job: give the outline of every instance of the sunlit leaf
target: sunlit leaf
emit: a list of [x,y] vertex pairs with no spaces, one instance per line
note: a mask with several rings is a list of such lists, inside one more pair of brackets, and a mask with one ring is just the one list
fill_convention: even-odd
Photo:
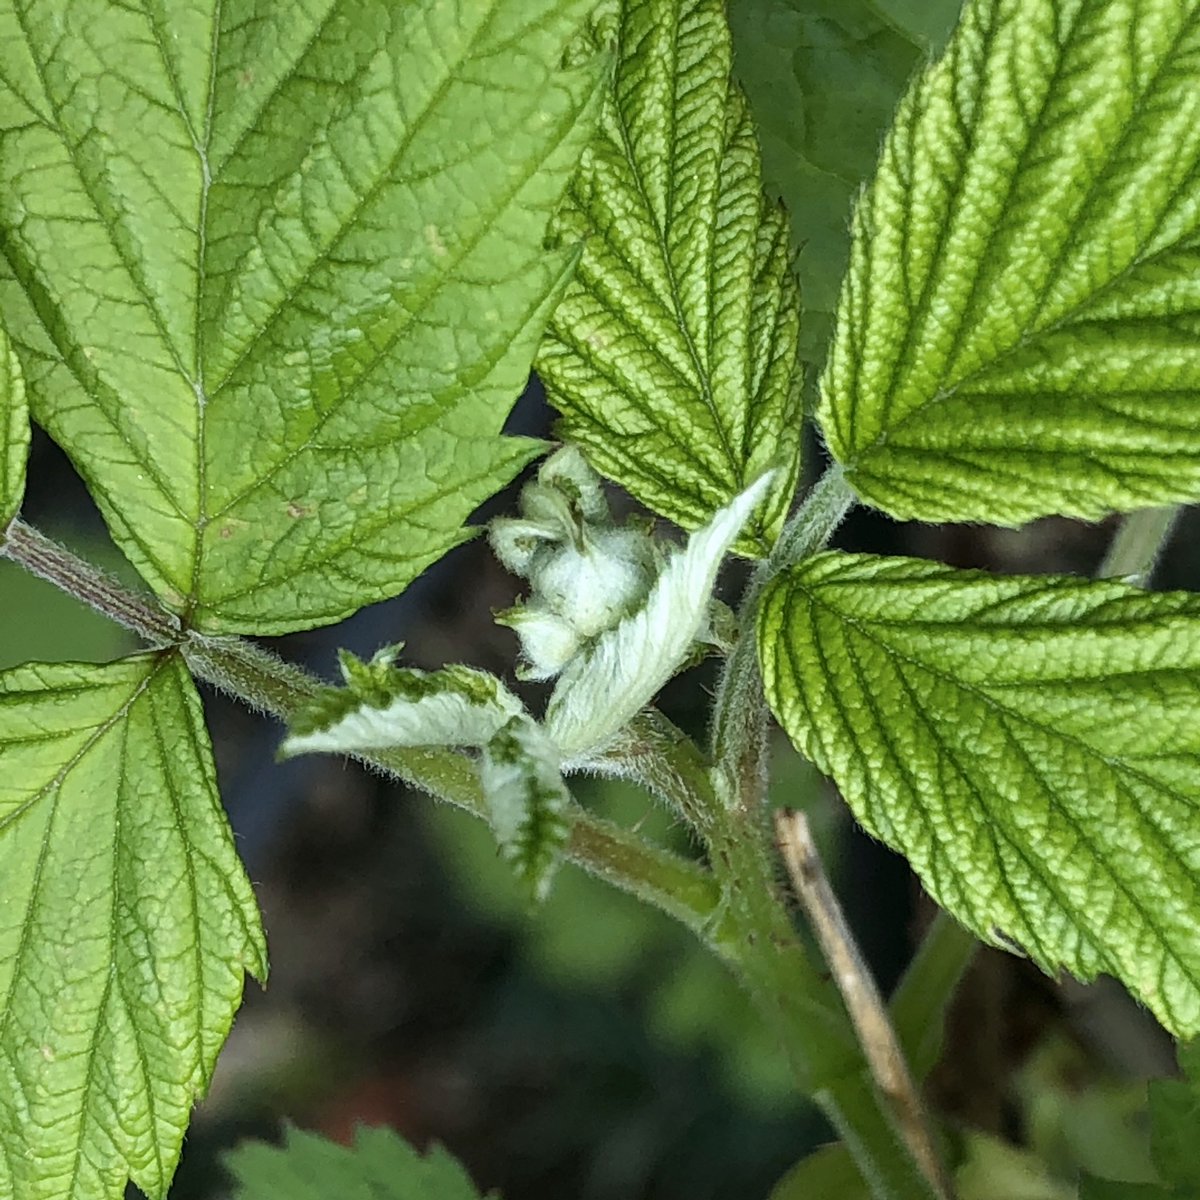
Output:
[[763,554],[776,536],[796,482],[802,419],[797,345],[799,310],[784,214],[763,196],[757,139],[743,96],[730,77],[731,48],[723,0],[622,0],[595,25],[591,44],[616,50],[615,80],[596,136],[585,154],[556,225],[561,238],[585,241],[580,265],[555,312],[536,364],[552,402],[563,412],[562,433],[584,449],[592,463],[649,507],[690,529],[698,528],[769,468],[781,467],[771,498],[737,543],[743,553]]
[[332,620],[396,592],[464,536],[463,519],[529,460],[536,446],[498,433],[525,380],[545,320],[570,267],[574,249],[544,250],[547,224],[590,132],[603,72],[595,61],[564,71],[561,56],[591,6],[590,0],[405,0],[252,0],[96,7],[78,0],[0,5],[0,314],[24,365],[33,414],[71,454],[120,545],[166,604],[208,630],[276,632]]
[[1194,836],[1200,796],[1200,597],[1182,593],[1149,595],[1128,585],[1060,577],[996,577],[917,560],[824,553],[785,573],[769,588],[760,614],[759,646],[770,705],[797,746],[835,780],[865,828],[906,855],[934,897],[987,942],[1022,949],[1049,972],[1064,968],[1087,980],[1104,971],[1117,976],[1177,1035],[1200,1030],[1200,844]]
[[198,696],[183,663],[170,654],[131,658],[107,665],[30,665],[0,673],[0,880],[0,1195],[29,1200],[120,1200],[129,1177],[151,1198],[165,1198],[194,1102],[203,1093],[241,997],[245,971],[265,978],[265,949],[258,911],[218,798]]
[[1200,496],[1200,9],[1193,0],[971,0],[943,58],[908,92],[887,139],[878,172],[856,209],[851,264],[839,305],[837,333],[821,388],[819,415],[829,445],[862,498],[898,517],[1017,524],[1052,512],[1089,518]]

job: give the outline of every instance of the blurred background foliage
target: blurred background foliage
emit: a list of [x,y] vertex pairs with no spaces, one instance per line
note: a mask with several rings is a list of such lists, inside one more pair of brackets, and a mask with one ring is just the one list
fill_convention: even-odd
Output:
[[[780,1056],[729,976],[667,919],[567,868],[544,909],[528,912],[484,827],[334,760],[273,761],[280,730],[211,692],[205,695],[226,805],[264,909],[273,958],[269,989],[252,989],[188,1138],[175,1200],[218,1200],[228,1194],[220,1154],[247,1135],[277,1140],[284,1119],[347,1141],[358,1122],[391,1125],[419,1145],[436,1138],[464,1160],[481,1187],[501,1188],[507,1200],[855,1200],[843,1154],[825,1150],[821,1188],[791,1186],[788,1168],[831,1136],[817,1115],[791,1091]],[[1050,981],[1019,959],[980,953],[951,1013],[945,1054],[928,1087],[960,1170],[963,1200],[1071,1200],[1081,1171],[1132,1181],[1152,1179],[1144,1080],[1174,1071],[1170,1040],[1114,986]],[[806,309],[805,358],[821,363],[847,247],[848,212],[907,77],[947,36],[956,0],[730,0],[738,69],[761,129],[767,184],[790,208]],[[328,676],[340,645],[364,655],[401,639],[414,666],[461,660],[511,677],[515,642],[490,616],[511,602],[516,586],[477,540],[456,550],[401,596],[336,627],[281,639],[276,648]],[[897,979],[931,912],[904,863],[856,831],[834,791],[780,741],[771,798],[810,811],[848,915],[885,990]],[[1005,572],[1091,571],[1113,530],[1048,519],[1020,531],[905,525],[857,512],[838,539],[844,548],[910,554]],[[32,660],[106,660],[132,648],[124,634],[52,588],[0,563],[0,666]],[[41,436],[34,448],[25,518],[126,579],[131,578],[67,460]],[[590,807],[687,853],[687,835],[669,815],[627,786],[584,782],[579,794]],[[710,661],[670,685],[662,704],[680,725],[701,737],[714,671]],[[1195,588],[1200,564],[1196,521],[1181,523],[1157,584]],[[534,383],[515,411],[511,431],[546,435],[553,421]],[[512,508],[513,490],[486,506],[478,521]],[[820,473],[821,450],[810,446],[809,475]],[[733,567],[724,582],[733,598],[742,579]]]

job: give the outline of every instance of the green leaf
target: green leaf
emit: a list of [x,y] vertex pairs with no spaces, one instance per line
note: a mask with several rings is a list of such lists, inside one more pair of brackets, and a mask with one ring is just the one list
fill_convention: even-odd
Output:
[[480,1195],[459,1163],[437,1145],[422,1157],[392,1130],[358,1128],[354,1148],[340,1146],[312,1134],[289,1128],[282,1148],[246,1142],[225,1158],[239,1184],[234,1200],[480,1200]]
[[212,760],[197,693],[184,666],[173,653],[130,658],[107,665],[30,665],[0,673],[0,743],[5,768],[0,786],[0,1091],[0,1194],[28,1200],[120,1200],[127,1176],[152,1198],[165,1198],[194,1100],[203,1092],[240,1000],[245,970],[264,979],[267,960],[258,911],[217,796]]
[[560,431],[583,448],[593,464],[649,507],[690,529],[696,529],[769,467],[782,466],[770,503],[738,542],[738,550],[755,556],[770,549],[796,484],[802,414],[797,346],[799,311],[784,215],[763,197],[757,140],[743,96],[729,78],[731,51],[723,0],[622,0],[619,15],[605,14],[592,29],[594,46],[616,45],[616,78],[595,138],[588,148],[556,224],[560,238],[586,240],[580,266],[555,312],[536,363],[551,400],[564,413]]
[[537,901],[545,900],[561,859],[570,830],[567,810],[571,799],[562,777],[558,751],[541,727],[525,714],[514,716],[484,747],[480,762],[480,780],[499,848]]
[[33,413],[75,459],[121,547],[167,604],[207,630],[276,632],[334,620],[400,589],[465,535],[462,520],[536,452],[532,442],[498,437],[574,253],[544,250],[545,229],[589,134],[601,79],[594,63],[564,71],[560,61],[592,0],[407,0],[331,0],[315,5],[248,0],[106,7],[102,21],[83,0],[0,6],[0,311],[25,368]]
[[20,507],[24,494],[25,471],[30,439],[30,429],[23,377],[18,359],[1,325],[0,327],[0,438],[4,439],[0,447],[0,533],[8,525]]
[[849,227],[853,197],[875,168],[882,139],[907,82],[922,60],[927,40],[943,44],[960,6],[956,0],[841,0],[731,0],[729,17],[735,49],[735,73],[744,85],[762,144],[763,168],[768,191],[781,196],[789,212],[804,314],[799,343],[802,356],[811,363],[823,362],[849,252]]
[[1200,597],[1182,593],[1151,595],[1123,584],[1054,577],[1000,578],[917,560],[825,553],[808,560],[770,585],[760,613],[759,644],[769,702],[796,746],[834,779],[865,828],[906,855],[935,899],[988,942],[1022,948],[1048,972],[1064,967],[1086,980],[1105,970],[1118,977],[1177,1035],[1200,1030],[1200,847],[1194,835],[1200,790]]
[[1200,273],[1200,10],[1191,0],[971,0],[945,55],[907,94],[885,145],[878,174],[856,209],[851,264],[838,309],[838,330],[823,380],[819,415],[829,445],[862,498],[898,517],[1018,523],[1053,512],[1085,517],[1200,497]]

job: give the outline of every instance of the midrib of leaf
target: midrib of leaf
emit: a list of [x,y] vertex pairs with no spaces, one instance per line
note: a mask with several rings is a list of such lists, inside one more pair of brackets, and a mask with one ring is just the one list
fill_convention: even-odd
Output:
[[190,585],[182,620],[185,625],[191,622],[196,606],[203,561],[203,531],[208,523],[208,470],[206,446],[206,409],[208,401],[205,384],[203,344],[200,316],[203,310],[207,279],[207,237],[208,203],[212,180],[208,151],[213,127],[218,57],[224,0],[215,0],[209,56],[209,72],[203,138],[197,138],[184,102],[176,75],[171,66],[157,23],[151,18],[157,42],[176,95],[180,113],[193,143],[200,167],[200,190],[196,228],[197,260],[193,331],[193,352],[195,367],[195,391],[197,406],[197,463],[198,509]]
[[[671,289],[671,303],[675,320],[685,341],[696,372],[696,381],[719,437],[730,477],[739,478],[741,465],[734,451],[712,394],[708,365],[712,360],[711,338],[714,324],[711,312],[713,258],[710,254],[707,266],[710,302],[706,318],[706,358],[702,364],[694,339],[686,321],[675,268],[671,257],[665,228],[656,221],[639,164],[633,152],[633,147],[622,107],[618,104],[615,110],[622,136],[623,147],[656,235],[665,270]],[[667,113],[672,178],[677,176],[679,142],[676,134],[678,127],[678,90],[674,93],[676,101]],[[680,25],[676,23],[672,32],[670,72],[673,78],[678,79]],[[678,189],[668,188],[666,196],[666,227],[670,228],[674,215]],[[728,116],[726,113],[721,146],[723,155],[727,145]],[[624,59],[624,49],[620,41],[624,28],[618,23],[618,55]]]
[[[1144,98],[1172,68],[1189,29],[1181,23],[1167,51],[1144,82],[1125,119],[1119,136],[1108,145],[1102,162],[1092,174],[1069,235],[1058,248],[1053,267],[1040,286],[1038,302],[1019,338],[892,421],[891,412],[899,389],[897,384],[911,369],[920,341],[911,337],[891,366],[876,436],[860,448],[859,455],[880,448],[896,433],[931,407],[958,395],[1039,339],[1067,329],[1140,269],[1187,249],[1192,239],[1186,238],[1146,255],[1182,192],[1196,180],[1197,170],[1182,178],[1162,200],[1156,224],[1141,240],[1138,249],[1120,269],[1044,325],[1037,322],[1073,250],[1078,246],[1112,162],[1119,158],[1144,111]],[[1022,122],[1022,150],[1005,182],[1005,200],[989,230],[983,248],[972,263],[972,280],[965,304],[956,307],[955,333],[943,361],[949,369],[962,348],[962,334],[974,314],[982,278],[995,240],[1004,230],[1010,202],[1035,141],[1045,130],[1045,117],[1078,32],[1078,21],[1084,9],[1080,6],[1064,39],[1040,99],[1035,120]],[[942,281],[947,245],[957,223],[966,189],[959,187],[950,198],[950,218],[939,228],[933,257],[913,311],[910,328],[922,327],[930,309],[930,296]],[[988,59],[999,28],[997,21],[991,21],[981,42],[980,59]],[[974,120],[988,82],[988,75],[981,70],[967,122]],[[974,146],[968,127],[967,148],[959,178],[964,180],[969,172]],[[861,396],[855,388],[850,419],[855,418]],[[1039,447],[1022,446],[1022,454],[1038,453]],[[911,205],[915,198],[911,189],[906,189],[906,203]],[[907,295],[907,256],[902,261]],[[993,464],[988,469],[999,475],[1003,469]],[[1025,478],[1014,471],[1012,477],[1023,482]],[[938,456],[954,457],[941,448]]]
[[[697,388],[711,417],[730,478],[740,478],[742,465],[731,444],[728,432],[713,398],[708,366],[701,358],[694,337],[685,319],[678,281],[665,230],[657,216],[635,151],[622,106],[616,103],[613,110],[630,174],[636,186],[649,225],[654,231],[664,273],[669,285],[669,309],[662,305],[684,339],[694,372],[693,380],[682,376],[675,365],[659,351],[656,337],[649,331],[642,340],[685,388]],[[676,106],[672,105],[667,118],[670,123],[669,143],[672,168],[676,165],[677,140],[674,135],[677,125]],[[654,296],[657,289],[643,274],[640,263],[623,260],[648,295]],[[677,190],[668,188],[665,198],[667,226],[673,220]],[[671,65],[673,74],[678,62],[679,28],[677,24],[672,31],[671,48]],[[589,354],[589,364],[607,378],[612,378],[604,358]],[[624,57],[623,30],[618,23],[617,52],[619,58]],[[571,194],[583,208],[585,204],[572,184]],[[665,487],[670,487],[673,480],[655,473]],[[592,290],[585,279],[577,277],[578,286]],[[596,229],[595,234],[607,240],[607,230]],[[587,349],[572,340],[578,352],[585,355]],[[713,323],[710,318],[706,334],[711,339]],[[711,257],[708,266],[711,294],[712,264]],[[712,347],[708,344],[708,361],[711,361]],[[636,392],[629,397],[636,401]]]
[[[805,602],[828,613],[836,624],[851,628],[857,636],[878,648],[885,658],[904,665],[972,697],[978,703],[996,715],[998,727],[1003,730],[1007,747],[1021,758],[1042,787],[1044,797],[1087,848],[1095,862],[1102,864],[1106,878],[1142,919],[1144,927],[1185,976],[1188,972],[1178,953],[1118,871],[1113,870],[1106,854],[1059,798],[1055,785],[1048,783],[1019,740],[1009,733],[1010,720],[1030,728],[1042,737],[1073,744],[1083,755],[1100,761],[1117,776],[1134,780],[1150,791],[1163,793],[1187,805],[1192,799],[1166,783],[1140,771],[1125,760],[1109,756],[1081,736],[1037,720],[1027,712],[1000,704],[988,691],[926,663],[886,641],[855,618],[805,588]],[[1058,902],[1063,911],[1072,913],[1077,921],[1091,915],[1061,894],[1054,875],[1041,868],[1007,832],[1008,822],[1003,809],[994,807],[962,768],[955,749],[927,718],[921,695],[901,670],[894,673],[904,686],[911,705],[907,711],[924,725],[931,739],[947,754],[960,781],[987,817],[986,825],[994,845],[997,834]],[[922,785],[906,773],[904,755],[896,750],[887,732],[887,725],[868,687],[864,689],[880,739],[886,744],[894,762],[904,768],[913,797],[922,795]],[[1135,811],[1141,823],[1159,841],[1161,832],[1132,789],[1121,787],[1121,799]],[[864,670],[853,646],[843,638],[843,644],[861,681],[870,679],[870,671]],[[827,678],[833,678],[825,649],[817,638],[812,643]],[[1027,913],[1027,905],[1019,899],[1002,870],[1003,883],[1017,912]],[[922,630],[922,623],[879,620],[874,624],[912,628],[915,634]],[[790,640],[785,646],[796,678],[802,677]],[[1092,928],[1088,919],[1089,933],[1100,946],[1105,943],[1105,928]],[[814,728],[821,727],[799,689],[796,695],[804,705]],[[1036,938],[1037,914],[1025,917],[1028,933]],[[851,726],[839,697],[835,702],[844,725]],[[1044,962],[1054,962],[1056,956],[1039,946]],[[946,853],[936,861],[953,865],[953,854]],[[995,861],[1002,867],[1003,859],[997,848]],[[1022,628],[1037,628],[1036,622]],[[958,626],[965,631],[970,622]]]

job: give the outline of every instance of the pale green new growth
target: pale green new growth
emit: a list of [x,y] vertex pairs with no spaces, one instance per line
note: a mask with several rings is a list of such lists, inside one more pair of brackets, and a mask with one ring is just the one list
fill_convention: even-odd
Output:
[[388,1200],[480,1200],[480,1195],[459,1163],[437,1145],[422,1156],[390,1129],[361,1127],[356,1131],[354,1148],[340,1146],[308,1133],[289,1128],[283,1148],[247,1142],[226,1158],[239,1186],[234,1200]]
[[26,403],[24,382],[18,358],[12,349],[2,326],[0,326],[0,436],[3,440],[0,444],[0,535],[20,507],[24,492],[25,470],[30,438],[29,416]]
[[547,733],[567,758],[585,760],[589,751],[601,748],[650,701],[679,669],[697,638],[705,632],[715,583],[724,558],[755,509],[776,481],[771,471],[754,482],[691,537],[686,547],[674,549],[640,608],[606,631],[567,663],[550,698],[545,717]]
[[766,594],[759,622],[760,650],[769,703],[798,748],[832,776],[863,825],[907,856],[935,898],[988,942],[1018,945],[1049,972],[1064,967],[1086,980],[1105,970],[1117,976],[1177,1035],[1200,1030],[1200,844],[1195,836],[1200,794],[1200,598],[1186,593],[1150,595],[1130,586],[1060,577],[1003,578],[917,560],[825,553],[780,576]]
[[594,26],[592,44],[616,48],[616,77],[597,133],[569,190],[556,230],[568,241],[584,239],[583,258],[554,314],[536,363],[552,402],[563,411],[563,434],[582,446],[594,465],[656,511],[691,529],[697,528],[771,466],[783,466],[771,502],[738,542],[738,550],[757,555],[767,551],[779,530],[797,476],[801,419],[797,346],[799,314],[785,216],[762,195],[758,146],[743,96],[730,79],[730,42],[722,0],[621,0],[617,16],[607,12]]
[[26,1200],[116,1200],[129,1176],[152,1198],[165,1197],[194,1101],[204,1090],[242,994],[244,971],[265,978],[266,953],[256,905],[218,799],[210,750],[196,690],[176,654],[135,657],[107,665],[31,665],[0,673],[0,872],[5,896],[0,908],[0,1195]]
[[363,663],[343,651],[341,664],[345,687],[323,689],[291,722],[292,732],[280,747],[281,758],[316,752],[348,754],[400,747],[442,746],[480,747],[487,743],[512,717],[525,711],[519,701],[494,675],[455,664],[432,673],[393,665],[398,647],[382,651],[369,663]]
[[496,615],[497,622],[514,628],[522,645],[517,671],[520,678],[552,679],[592,641],[642,605],[651,586],[661,557],[647,529],[638,521],[615,525],[600,480],[577,448],[570,444],[544,461],[536,481],[522,490],[520,518],[498,518],[490,524],[489,537],[496,555],[509,570],[529,580],[531,593],[521,604]]
[[511,719],[484,747],[480,762],[480,780],[499,849],[538,902],[546,897],[561,859],[570,828],[568,813],[570,797],[560,771],[560,756],[543,729],[524,713]]
[[886,141],[877,175],[856,209],[852,255],[818,414],[830,445],[861,497],[897,516],[1015,524],[1050,512],[1086,517],[1200,496],[1200,42],[1200,9],[1195,0],[973,0],[943,58],[909,91]]
[[32,412],[74,458],[121,546],[166,604],[207,630],[278,632],[334,620],[400,589],[464,536],[462,520],[531,458],[532,443],[499,437],[573,253],[543,250],[546,227],[589,132],[602,76],[595,63],[563,71],[561,57],[591,6],[590,0],[330,1],[317,5],[256,0],[104,7],[80,0],[0,6],[0,313],[25,368]]

